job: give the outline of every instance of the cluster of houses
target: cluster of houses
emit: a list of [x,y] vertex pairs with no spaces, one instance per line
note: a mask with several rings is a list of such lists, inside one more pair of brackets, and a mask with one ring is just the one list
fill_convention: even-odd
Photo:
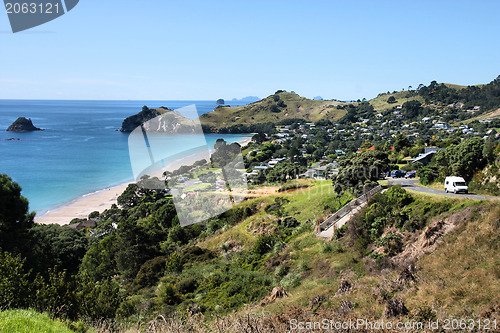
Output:
[[[310,122],[306,123],[297,123],[290,125],[277,127],[278,133],[274,134],[272,142],[282,144],[297,138],[302,138],[306,141],[298,150],[303,156],[307,155],[306,148],[310,139],[314,139],[319,131],[325,131],[331,138],[335,136],[344,141],[363,139],[369,141],[383,140],[395,138],[399,132],[409,137],[425,137],[438,136],[442,137],[455,132],[465,135],[483,135],[485,140],[490,135],[500,136],[494,129],[480,130],[469,125],[452,126],[446,122],[444,116],[453,109],[461,109],[466,106],[461,102],[448,105],[443,110],[442,115],[438,114],[427,116],[415,121],[406,121],[403,113],[404,109],[400,105],[389,111],[375,113],[373,116],[369,115],[359,118],[357,122],[348,124],[334,124],[322,126]],[[327,163],[325,155],[322,160],[299,176],[304,178],[323,179],[327,178],[337,171],[336,162]],[[274,158],[266,162],[255,165],[246,175],[249,180],[259,174],[259,171],[273,168],[277,164],[284,162],[287,158]],[[426,165],[439,149],[428,148],[422,154],[409,162],[420,162]],[[339,149],[334,151],[337,157],[345,155],[345,151]],[[473,106],[468,112],[480,112],[480,106]],[[479,121],[484,123],[492,120],[485,119]]]
[[334,161],[334,162],[329,163],[324,159],[318,163],[314,166],[309,169],[304,173],[299,175],[299,178],[306,178],[320,180],[324,180],[330,178],[338,173],[338,163]]
[[252,171],[244,174],[248,182],[252,182],[252,178],[258,175],[260,171],[274,168],[277,164],[282,163],[290,159],[286,158],[273,158],[267,162],[263,162],[252,167]]

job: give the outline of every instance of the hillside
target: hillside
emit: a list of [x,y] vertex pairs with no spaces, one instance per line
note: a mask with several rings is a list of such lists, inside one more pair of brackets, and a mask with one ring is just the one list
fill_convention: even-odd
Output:
[[[391,109],[397,105],[401,105],[409,101],[416,100],[424,104],[424,99],[421,97],[413,93],[413,94],[407,91],[401,91],[388,94],[380,94],[376,97],[368,101],[373,107],[375,111],[379,111],[378,112]],[[389,103],[387,102],[390,97],[394,97],[395,101],[394,103]]]
[[[260,257],[261,269],[274,277],[277,284],[284,287],[289,296],[265,303],[263,309],[275,313],[298,305],[304,313],[312,309],[314,313],[327,313],[337,317],[345,302],[352,304],[343,310],[359,318],[378,318],[382,316],[390,299],[401,299],[408,309],[410,316],[451,316],[458,315],[467,309],[473,317],[482,316],[496,306],[494,295],[500,293],[497,272],[499,254],[497,244],[500,212],[496,203],[482,203],[458,199],[434,198],[407,193],[397,187],[383,195],[378,195],[368,208],[342,232],[338,233],[339,240],[324,241],[315,237],[310,219],[300,225],[284,243],[276,243]],[[272,221],[281,218],[265,213],[270,209],[264,209],[230,229],[207,239],[197,245],[208,250],[230,253],[233,258],[237,252],[253,246],[266,231],[280,228]],[[294,216],[301,222],[304,199],[318,192],[318,188],[327,185],[318,183],[311,188],[300,193],[292,193],[266,198],[267,206],[271,205],[279,197],[289,200],[282,214]],[[361,230],[363,222],[380,218],[395,219],[378,226],[379,231],[366,239]],[[401,207],[402,215],[388,212],[397,206]],[[395,228],[399,222],[406,220],[404,227]],[[475,244],[474,248],[464,246],[471,243]],[[440,283],[449,287],[439,288]],[[257,306],[254,311],[262,309]],[[321,212],[316,218],[322,217]]]
[[345,114],[345,111],[337,109],[338,105],[345,105],[349,103],[333,101],[313,100],[302,97],[293,92],[284,92],[278,91],[277,93],[261,100],[248,105],[235,107],[218,107],[212,112],[204,114],[200,117],[201,123],[210,128],[219,128],[242,124],[246,125],[250,124],[271,122],[276,123],[286,119],[295,119],[299,118],[311,122],[315,122],[321,119],[337,120]]
[[[297,119],[308,122],[317,122],[321,120],[327,120],[333,122],[353,123],[363,119],[373,119],[378,112],[388,114],[391,110],[400,109],[406,102],[411,102],[403,113],[405,121],[411,122],[424,117],[441,118],[446,122],[467,122],[484,119],[483,115],[500,108],[500,77],[487,84],[464,86],[433,81],[427,86],[421,85],[416,89],[381,93],[376,97],[368,101],[346,102],[319,100],[302,97],[295,93],[279,90],[274,94],[256,102],[247,105],[234,107],[220,105],[211,112],[204,114],[199,118],[205,132],[235,133],[272,132],[271,127],[264,127],[264,124],[280,125],[293,123]],[[146,106],[141,112],[125,119],[121,131],[129,132],[141,124],[161,114],[173,112],[165,108],[148,109]]]
[[145,131],[151,131],[169,133],[196,133],[200,131],[199,125],[191,120],[186,118],[175,111],[164,107],[154,108],[149,108],[145,105],[140,113],[127,117],[123,122],[120,131],[123,132],[131,132],[143,123]]

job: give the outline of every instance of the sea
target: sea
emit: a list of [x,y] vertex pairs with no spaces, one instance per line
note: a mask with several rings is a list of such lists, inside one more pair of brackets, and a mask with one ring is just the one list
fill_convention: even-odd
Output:
[[[215,101],[159,101],[51,100],[5,100],[0,100],[0,174],[6,174],[22,187],[22,195],[28,198],[30,211],[36,211],[38,215],[42,215],[48,211],[71,202],[81,196],[106,188],[133,181],[134,177],[129,154],[128,139],[129,133],[118,132],[124,119],[141,111],[144,105],[152,108],[163,106],[174,109],[195,105],[198,115],[210,112],[217,106]],[[45,130],[30,132],[9,132],[5,130],[19,117],[30,118],[35,126]],[[222,138],[229,143],[243,140],[249,135],[206,134],[205,139],[210,147],[217,139]],[[182,151],[184,144],[189,144],[189,140],[179,140],[171,145],[176,153]],[[246,104],[230,101],[231,107]]]

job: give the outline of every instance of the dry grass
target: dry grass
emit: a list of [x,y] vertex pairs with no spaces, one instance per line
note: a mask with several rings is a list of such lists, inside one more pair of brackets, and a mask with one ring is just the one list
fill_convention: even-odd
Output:
[[[422,103],[424,102],[423,98],[419,96],[415,96],[407,98],[405,97],[408,93],[408,91],[401,91],[394,94],[388,94],[379,96],[369,101],[376,111],[382,111],[386,110],[391,109],[396,106],[401,105],[408,101],[414,100],[418,100]],[[387,103],[387,101],[390,96],[394,96],[397,102],[392,104]]]
[[434,252],[421,259],[418,264],[421,268],[419,275],[421,279],[418,289],[407,295],[407,301],[410,307],[416,307],[424,305],[443,308],[450,314],[458,314],[466,308],[473,314],[477,314],[495,300],[500,293],[500,239],[499,235],[500,207],[493,204],[489,204],[476,209],[477,215],[475,219],[459,226],[459,230],[446,237],[444,243]]

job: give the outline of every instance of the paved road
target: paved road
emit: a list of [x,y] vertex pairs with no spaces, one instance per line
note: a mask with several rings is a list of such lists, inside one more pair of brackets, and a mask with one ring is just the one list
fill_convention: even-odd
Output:
[[471,193],[467,194],[461,194],[447,193],[443,190],[439,190],[425,187],[417,185],[418,180],[414,179],[394,178],[388,178],[388,184],[393,185],[401,184],[404,188],[415,191],[445,196],[460,198],[465,198],[481,200],[484,199],[500,199],[500,197],[487,196],[481,195],[476,195]]

